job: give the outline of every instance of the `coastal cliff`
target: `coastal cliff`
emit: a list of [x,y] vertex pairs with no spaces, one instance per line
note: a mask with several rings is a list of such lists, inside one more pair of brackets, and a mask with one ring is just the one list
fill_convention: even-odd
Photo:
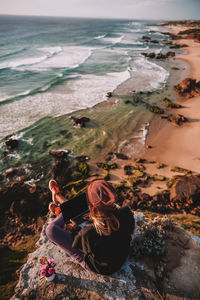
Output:
[[[64,253],[64,251],[48,240],[45,232],[46,224],[43,228],[39,241],[37,243],[38,249],[30,255],[27,262],[23,267],[20,273],[20,278],[15,290],[15,294],[11,299],[13,300],[24,299],[49,299],[51,300],[58,299],[156,299],[182,299],[198,299],[200,295],[199,281],[200,273],[198,266],[200,262],[200,239],[190,235],[186,232],[176,225],[173,225],[165,238],[167,240],[166,253],[163,259],[165,271],[160,267],[159,271],[155,272],[155,261],[151,262],[146,259],[137,259],[130,256],[120,270],[110,276],[99,275],[85,270]],[[39,261],[43,257],[54,259],[56,264],[56,279],[52,282],[48,282],[40,277],[41,265]],[[136,229],[132,240],[141,236],[141,230],[139,224],[143,223],[147,221],[142,213],[136,212],[135,215]]]

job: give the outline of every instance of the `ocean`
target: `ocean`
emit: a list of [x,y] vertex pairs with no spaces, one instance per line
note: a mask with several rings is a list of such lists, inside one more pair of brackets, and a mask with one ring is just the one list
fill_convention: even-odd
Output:
[[[167,38],[162,32],[167,30],[155,25],[156,21],[132,20],[115,20],[44,17],[0,16],[0,139],[10,135],[26,140],[32,148],[29,154],[34,152],[43,151],[35,148],[36,142],[37,138],[53,147],[68,146],[76,152],[82,152],[82,145],[93,151],[91,144],[95,141],[99,149],[105,148],[105,136],[115,148],[120,146],[126,139],[121,137],[124,127],[128,136],[140,122],[147,123],[151,118],[143,106],[130,109],[120,104],[115,108],[97,108],[94,112],[94,106],[105,101],[107,92],[113,92],[117,98],[116,103],[127,97],[130,86],[127,82],[131,80],[131,89],[138,91],[148,91],[157,93],[166,86],[170,73],[165,64],[149,60],[140,54],[143,52],[160,52],[167,47],[163,41]],[[82,134],[75,132],[68,118],[62,117],[73,112],[82,112],[92,118],[94,123],[88,131],[82,130]],[[59,140],[55,128],[62,128],[74,137],[66,142]],[[160,43],[147,43],[142,37],[147,36]],[[143,141],[147,125],[143,125],[142,139]],[[28,146],[21,146],[21,154],[17,153],[18,158]],[[104,138],[99,141],[100,131],[109,133],[102,133]]]

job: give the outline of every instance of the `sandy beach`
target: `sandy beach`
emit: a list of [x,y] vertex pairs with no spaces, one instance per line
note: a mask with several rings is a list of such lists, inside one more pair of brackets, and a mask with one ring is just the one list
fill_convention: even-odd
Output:
[[[153,174],[164,175],[167,179],[179,173],[171,172],[171,166],[176,166],[190,170],[195,173],[200,173],[200,146],[199,142],[200,132],[200,95],[189,99],[184,99],[183,97],[179,97],[179,102],[183,107],[172,112],[177,113],[185,116],[190,121],[180,126],[171,123],[164,119],[161,119],[160,116],[156,116],[149,127],[148,134],[144,151],[140,156],[146,160],[144,164],[146,169],[146,173],[152,176]],[[199,81],[200,79],[200,44],[191,40],[181,39],[176,41],[177,44],[186,44],[189,46],[183,49],[185,53],[175,58],[183,60],[189,64],[190,68],[190,77]],[[121,168],[111,171],[111,180],[114,184],[124,177],[124,171],[123,169],[125,165],[133,165],[134,163],[133,159],[124,161],[116,159],[114,160]],[[152,195],[162,189],[166,189],[166,182],[159,181],[151,182],[146,186],[141,188],[142,191]],[[178,25],[176,26],[169,26],[170,31],[175,34],[182,30],[188,29],[189,28]],[[156,167],[156,163],[163,163],[166,167],[159,169]],[[148,147],[149,144],[151,148]]]
[[[200,146],[199,142],[200,124],[199,112],[200,108],[200,97],[198,96],[186,100],[180,97],[180,102],[184,108],[179,109],[178,112],[188,118],[189,122],[179,127],[172,124],[164,120],[154,120],[149,129],[149,134],[147,138],[147,144],[151,145],[153,149],[147,149],[145,153],[145,158],[155,160],[167,164],[180,166],[180,167],[189,169],[196,172],[200,172]],[[200,79],[200,56],[199,54],[200,44],[190,40],[177,40],[177,43],[187,44],[189,47],[185,48],[187,53],[176,58],[181,59],[189,63],[191,70],[190,77],[199,81]],[[170,27],[175,35],[180,29],[180,27],[172,26]],[[182,31],[184,29],[181,25]]]

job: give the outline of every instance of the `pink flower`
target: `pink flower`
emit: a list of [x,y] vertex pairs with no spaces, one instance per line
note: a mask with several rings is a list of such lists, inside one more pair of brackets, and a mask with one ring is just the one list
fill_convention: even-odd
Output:
[[44,271],[46,271],[47,267],[47,265],[43,265],[41,270]]
[[41,276],[46,276],[47,273],[46,272],[42,270],[41,272]]
[[54,274],[55,272],[55,268],[49,268],[48,273],[50,274]]
[[53,259],[49,259],[48,262],[50,264],[54,263],[54,260]]

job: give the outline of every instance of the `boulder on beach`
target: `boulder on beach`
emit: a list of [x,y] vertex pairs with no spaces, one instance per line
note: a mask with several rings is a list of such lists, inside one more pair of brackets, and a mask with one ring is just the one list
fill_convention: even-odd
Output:
[[174,86],[174,87],[178,94],[187,98],[190,98],[195,96],[200,95],[200,81],[197,82],[197,80],[190,78],[185,78],[185,79],[181,81],[181,83]]

